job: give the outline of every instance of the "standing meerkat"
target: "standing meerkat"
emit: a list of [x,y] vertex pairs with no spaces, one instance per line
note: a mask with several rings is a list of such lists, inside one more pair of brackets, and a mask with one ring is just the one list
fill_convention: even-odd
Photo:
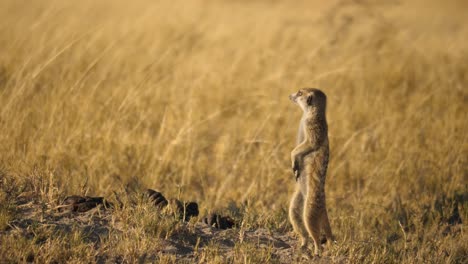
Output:
[[328,129],[326,118],[326,96],[321,90],[313,88],[304,88],[289,96],[292,101],[300,106],[303,111],[303,115],[300,122],[296,145],[291,153],[292,167],[294,173],[296,177],[296,189],[291,201],[289,211],[289,217],[295,231],[301,237],[301,249],[306,249],[311,237],[315,247],[314,254],[318,255],[320,251],[320,232],[323,227],[328,243],[334,240],[327,213],[325,199],[325,183],[329,157]]

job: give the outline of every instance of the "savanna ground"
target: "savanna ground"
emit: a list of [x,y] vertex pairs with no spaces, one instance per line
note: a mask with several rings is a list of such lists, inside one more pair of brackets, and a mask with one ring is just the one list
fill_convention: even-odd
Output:
[[[363,263],[468,263],[468,240],[466,232],[468,209],[468,27],[467,4],[463,1],[293,1],[131,1],[0,0],[0,262],[75,263],[191,262],[210,263],[287,263],[295,261],[294,250],[297,242],[287,218],[288,199],[295,185],[288,156],[294,145],[300,111],[286,96],[301,87],[319,87],[328,94],[328,115],[331,156],[327,181],[327,204],[337,243],[326,250],[320,262]],[[197,201],[202,215],[214,211],[229,215],[239,222],[238,228],[220,231],[193,220],[183,223],[156,210],[141,193],[147,188],[160,190],[165,196]],[[85,213],[64,214],[53,210],[70,194],[101,196],[122,205],[114,208],[97,208]]]

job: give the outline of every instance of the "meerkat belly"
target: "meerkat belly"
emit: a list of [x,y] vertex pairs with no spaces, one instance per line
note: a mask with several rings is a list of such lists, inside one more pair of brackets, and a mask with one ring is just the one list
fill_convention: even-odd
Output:
[[304,162],[304,166],[309,175],[312,174],[316,174],[317,177],[325,175],[328,161],[328,155],[327,151],[322,150],[318,150],[320,151],[313,152],[306,156],[305,155]]
[[311,153],[304,158],[304,169],[303,173],[307,175],[307,177],[301,177],[308,181],[307,182],[306,185],[308,189],[308,193],[317,193],[324,192],[326,173],[328,162],[328,148],[322,148],[317,151],[312,153]]
[[308,177],[305,170],[302,170],[302,171],[298,179],[297,178],[297,183],[300,189],[301,193],[303,196],[307,195],[308,191]]

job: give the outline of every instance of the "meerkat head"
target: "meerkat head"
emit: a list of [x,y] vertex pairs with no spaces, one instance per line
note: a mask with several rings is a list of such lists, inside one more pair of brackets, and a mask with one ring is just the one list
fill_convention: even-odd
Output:
[[314,88],[301,88],[298,92],[294,93],[289,96],[290,100],[299,105],[303,111],[316,110],[321,110],[325,111],[326,105],[326,97],[325,93],[318,89]]

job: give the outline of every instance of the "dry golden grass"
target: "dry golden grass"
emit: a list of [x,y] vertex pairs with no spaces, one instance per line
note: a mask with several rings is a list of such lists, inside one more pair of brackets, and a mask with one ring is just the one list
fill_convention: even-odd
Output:
[[[145,261],[146,253],[163,263],[178,262],[177,256],[162,253],[159,249],[165,238],[176,232],[192,234],[191,227],[160,216],[150,210],[146,201],[134,193],[145,188],[157,188],[167,196],[199,201],[201,211],[226,210],[243,222],[240,231],[263,227],[281,233],[292,232],[287,217],[288,200],[294,186],[294,177],[289,167],[289,154],[294,145],[300,110],[288,101],[287,95],[301,87],[319,87],[327,93],[331,152],[327,188],[327,199],[331,223],[339,243],[327,251],[331,258],[353,263],[466,263],[468,252],[466,229],[468,190],[468,29],[467,4],[462,1],[414,1],[407,3],[371,1],[312,2],[308,1],[178,1],[116,1],[0,0],[0,222],[0,258],[10,262],[91,262],[109,259],[126,262]],[[37,223],[29,227],[27,237],[11,232],[11,221],[23,217],[16,205],[21,194],[32,193],[34,202],[47,211],[68,194],[112,196],[114,192],[129,194],[129,200],[137,200],[136,207],[126,206],[109,215],[109,224],[124,232],[109,235],[96,245],[82,238],[80,231],[54,232]],[[239,241],[228,261],[236,263],[276,262],[270,251]],[[193,261],[224,264],[226,256],[213,243],[196,252]],[[450,224],[458,209],[464,224]]]

